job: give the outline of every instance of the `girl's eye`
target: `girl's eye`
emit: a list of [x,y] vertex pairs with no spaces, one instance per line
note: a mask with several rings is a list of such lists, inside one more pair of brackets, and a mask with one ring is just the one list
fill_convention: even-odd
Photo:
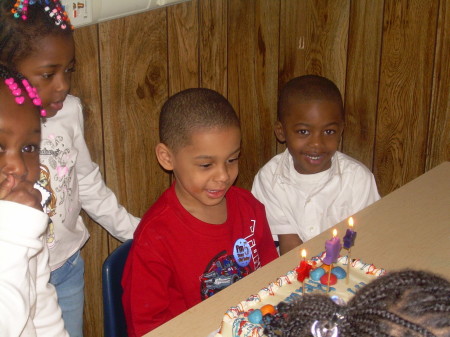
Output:
[[210,164],[200,164],[199,166],[203,168],[208,168],[212,165]]
[[73,66],[71,67],[66,69],[65,72],[67,73],[71,73],[75,72],[76,68],[75,70],[75,66]]
[[336,133],[336,130],[325,130],[324,134],[325,133],[327,135],[332,135]]
[[34,152],[38,151],[39,147],[36,145],[29,145],[25,146],[22,150],[22,152],[30,153],[34,153]]
[[49,79],[55,75],[52,73],[45,73],[41,76],[45,79]]
[[237,158],[232,158],[228,160],[228,162],[229,164],[237,162],[239,159],[239,157],[235,157]]

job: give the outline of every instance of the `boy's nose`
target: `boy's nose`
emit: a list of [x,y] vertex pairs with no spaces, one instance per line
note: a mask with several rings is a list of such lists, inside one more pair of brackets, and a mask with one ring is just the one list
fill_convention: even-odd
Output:
[[217,181],[226,182],[229,180],[230,175],[228,171],[228,169],[226,165],[219,166],[216,174],[216,179]]
[[6,161],[7,163],[2,170],[5,175],[11,175],[21,180],[25,178],[28,174],[28,170],[23,157],[20,152],[20,154],[11,154],[7,156],[6,157]]
[[323,140],[321,135],[311,135],[309,145],[312,148],[320,148],[323,144]]

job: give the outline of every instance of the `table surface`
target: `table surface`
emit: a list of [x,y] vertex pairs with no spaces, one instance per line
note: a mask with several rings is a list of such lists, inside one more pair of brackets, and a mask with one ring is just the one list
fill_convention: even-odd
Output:
[[[450,279],[450,162],[445,162],[431,170],[354,215],[354,229],[358,234],[352,250],[352,257],[357,258],[389,271],[406,268],[422,269],[434,272]],[[149,333],[145,337],[167,336],[206,337],[220,326],[225,311],[238,303],[298,265],[300,258],[300,249],[306,249],[308,258],[323,251],[326,240],[332,237],[332,229],[338,229],[338,236],[342,238],[347,227],[347,221],[343,221],[330,229],[286,254],[190,309]]]

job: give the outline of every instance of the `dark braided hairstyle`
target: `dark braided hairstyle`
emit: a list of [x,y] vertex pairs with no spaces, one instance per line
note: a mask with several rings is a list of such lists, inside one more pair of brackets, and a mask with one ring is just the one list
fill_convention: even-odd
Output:
[[31,86],[24,76],[0,64],[0,78],[2,81],[1,85],[5,85],[9,90],[12,96],[14,96],[16,103],[19,105],[23,104],[26,96],[27,96],[36,108],[36,110],[40,112],[41,117],[44,118],[46,113],[41,104],[41,101],[37,92],[35,88]]
[[365,331],[385,334],[391,336],[394,331],[396,336],[436,336],[429,330],[442,329],[447,329],[447,336],[450,336],[450,282],[436,275],[423,271],[405,270],[392,273],[375,280],[359,291],[348,303],[348,316],[354,327],[354,333],[350,336],[361,336]]
[[[73,34],[72,26],[67,21],[67,29],[62,29],[61,24],[58,25],[57,13],[51,16],[52,11],[56,11],[62,6],[59,0],[29,0],[26,17],[25,19],[15,17],[14,11],[17,0],[0,0],[0,63],[7,65],[16,71],[18,62],[22,60],[35,51],[35,46],[37,46],[40,40],[50,35],[64,36],[71,37]],[[62,16],[68,20],[68,18],[62,14]]]
[[264,316],[265,326],[265,334],[270,337],[296,337],[311,336],[311,327],[315,321],[337,324],[340,337],[363,337],[367,336],[386,337],[450,336],[450,282],[434,274],[423,271],[404,270],[396,272],[389,273],[373,281],[358,291],[348,304],[343,306],[336,304],[330,297],[319,294],[306,294],[293,303],[279,305],[277,314],[271,317]]

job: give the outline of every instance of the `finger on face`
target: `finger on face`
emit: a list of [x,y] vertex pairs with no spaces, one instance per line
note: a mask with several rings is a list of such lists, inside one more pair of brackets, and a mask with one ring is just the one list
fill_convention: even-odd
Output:
[[6,200],[19,203],[42,211],[41,200],[42,197],[40,192],[33,187],[34,184],[26,181],[20,181],[5,198]]
[[10,193],[14,186],[15,180],[13,176],[9,175],[0,183],[0,200],[1,200],[5,199],[8,194]]

